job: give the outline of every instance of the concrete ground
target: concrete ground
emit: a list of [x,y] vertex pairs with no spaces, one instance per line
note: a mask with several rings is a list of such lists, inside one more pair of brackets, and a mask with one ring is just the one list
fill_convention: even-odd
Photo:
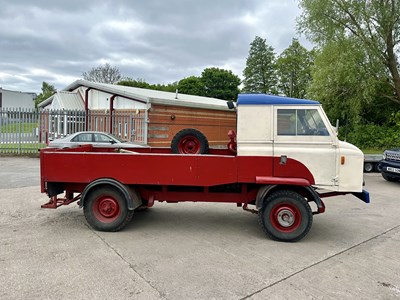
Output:
[[379,174],[365,174],[366,188],[371,194],[372,203],[368,205],[351,196],[343,196],[326,199],[327,213],[315,216],[310,233],[298,243],[282,243],[269,240],[259,228],[256,215],[245,212],[231,204],[191,203],[167,204],[157,202],[153,208],[136,214],[130,224],[123,231],[115,233],[96,232],[87,225],[82,211],[75,204],[55,210],[40,209],[40,205],[47,201],[46,196],[39,192],[39,159],[0,157],[0,299],[400,299],[400,183],[385,182]]

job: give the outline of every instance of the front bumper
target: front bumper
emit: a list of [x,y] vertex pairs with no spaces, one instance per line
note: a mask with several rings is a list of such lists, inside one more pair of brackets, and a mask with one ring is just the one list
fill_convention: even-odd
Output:
[[392,177],[400,178],[400,161],[382,160],[381,160],[379,164],[380,169],[382,173],[385,173],[391,176]]

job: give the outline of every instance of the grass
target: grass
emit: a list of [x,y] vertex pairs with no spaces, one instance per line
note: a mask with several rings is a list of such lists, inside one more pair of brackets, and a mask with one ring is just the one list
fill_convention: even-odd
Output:
[[[37,153],[38,149],[45,148],[47,144],[43,143],[39,143],[37,142],[35,143],[20,143],[22,144],[14,143],[0,144],[0,153],[3,154],[12,154],[31,153]],[[17,152],[19,148],[20,152]]]
[[366,149],[360,149],[362,150],[364,154],[383,154],[384,150],[387,150],[385,149],[378,149],[368,148]]
[[1,133],[19,133],[19,131],[20,129],[22,133],[31,133],[39,126],[37,122],[32,122],[34,123],[14,123],[3,125],[1,127]]

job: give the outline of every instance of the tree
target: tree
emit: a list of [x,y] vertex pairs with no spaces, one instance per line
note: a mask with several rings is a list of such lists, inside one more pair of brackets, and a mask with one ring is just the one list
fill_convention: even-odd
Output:
[[256,36],[254,40],[250,45],[249,55],[246,62],[246,66],[243,72],[244,80],[243,82],[244,86],[243,91],[254,93],[276,93],[276,85],[277,81],[275,69],[275,59],[274,49],[266,44],[266,39]]
[[391,146],[395,141],[395,137],[391,137],[396,125],[400,109],[399,105],[383,96],[391,90],[390,85],[383,77],[380,81],[370,75],[370,70],[361,67],[365,60],[365,51],[358,46],[357,40],[350,38],[346,40],[330,42],[316,55],[315,63],[311,70],[313,79],[308,90],[307,96],[320,101],[332,123],[339,118],[341,124],[339,133],[341,137],[358,146],[370,148],[377,147],[377,149]]
[[84,79],[89,81],[101,83],[106,83],[113,84],[121,80],[122,77],[118,68],[119,67],[112,67],[110,64],[106,63],[106,64],[96,67],[92,68],[89,72],[84,72],[82,75]]
[[308,50],[301,45],[297,39],[292,39],[292,44],[281,53],[277,60],[276,66],[279,82],[278,84],[279,92],[289,97],[302,98],[306,97],[306,91],[311,81],[311,67],[313,63],[313,52]]
[[364,60],[364,54],[362,49],[358,49],[356,43],[350,40],[328,43],[316,57],[315,64],[312,69],[312,74],[313,80],[308,90],[308,96],[313,99],[316,99],[322,102],[327,113],[331,120],[339,119],[341,124],[347,123],[349,119],[355,123],[360,121],[362,106],[372,100],[374,93],[373,86],[369,77],[359,66]]
[[204,87],[204,96],[216,98],[226,100],[231,100],[235,101],[239,92],[240,78],[229,70],[226,70],[213,67],[204,69],[201,76],[201,81]]
[[178,82],[171,82],[173,83],[163,84],[159,84],[151,85],[151,89],[163,91],[170,92],[176,92],[176,91],[178,88]]
[[36,97],[35,102],[35,107],[37,107],[37,105],[45,100],[54,94],[56,91],[55,87],[44,81],[42,83],[42,89],[41,87],[42,92]]
[[162,84],[150,84],[143,80],[145,79],[139,79],[135,80],[131,78],[127,78],[123,80],[122,80],[117,83],[119,85],[134,87],[141,88],[156,90],[163,91],[171,92],[175,92],[178,86],[177,82],[170,83],[166,85]]
[[376,69],[371,69],[370,76],[377,79],[377,81],[381,81],[383,75],[390,86],[390,91],[382,95],[400,105],[400,84],[399,63],[398,58],[400,39],[400,20],[399,16],[400,6],[400,1],[396,0],[383,0],[379,1],[373,0],[358,1],[354,0],[334,0],[330,1],[320,0],[300,0],[300,6],[303,11],[299,23],[299,28],[311,38],[322,46],[333,41],[339,41],[351,38],[356,40],[359,48],[363,50],[365,54],[365,60],[362,62],[368,71],[369,66],[380,65],[380,72],[376,73]]
[[117,83],[120,85],[129,86],[150,89],[170,92],[174,92],[178,89],[179,92],[183,94],[195,95],[209,97],[213,97],[226,100],[236,100],[237,96],[239,92],[240,78],[231,71],[217,68],[207,68],[203,70],[201,77],[191,76],[183,79],[178,82],[174,82],[166,85],[160,84],[150,84],[141,79],[135,80],[128,78]]
[[127,78],[123,80],[122,80],[117,83],[118,85],[134,87],[141,88],[150,89],[151,87],[151,85],[142,79],[139,79],[135,80],[131,78]]
[[192,95],[196,95],[201,96],[205,95],[205,87],[201,77],[191,76],[190,76],[179,81],[178,85],[178,89],[180,93]]

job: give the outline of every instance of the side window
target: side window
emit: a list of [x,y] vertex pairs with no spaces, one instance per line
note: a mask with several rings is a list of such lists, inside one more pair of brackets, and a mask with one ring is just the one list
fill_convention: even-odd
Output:
[[92,134],[90,133],[84,133],[80,134],[75,137],[70,141],[74,142],[92,142]]
[[277,116],[277,135],[300,136],[328,136],[329,133],[317,109],[278,109]]
[[95,142],[102,143],[110,143],[111,139],[105,135],[101,134],[94,134],[94,138]]
[[277,126],[277,134],[280,135],[297,135],[296,124],[297,117],[296,114],[296,110],[294,109],[278,109]]

